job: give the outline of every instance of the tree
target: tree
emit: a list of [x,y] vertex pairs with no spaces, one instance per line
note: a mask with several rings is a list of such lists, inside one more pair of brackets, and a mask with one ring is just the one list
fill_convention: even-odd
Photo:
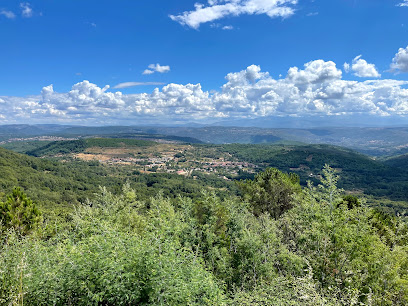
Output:
[[337,186],[338,180],[341,178],[336,174],[336,170],[332,168],[326,163],[322,171],[323,172],[323,176],[321,180],[319,187],[323,192],[321,195],[323,200],[329,204],[330,210],[331,214],[336,204],[340,201],[341,195],[344,191],[343,189],[339,189]]
[[347,206],[348,209],[351,209],[362,206],[359,200],[356,196],[351,195],[347,195],[343,197],[343,201],[338,203],[337,206],[337,208],[341,205],[343,204]]
[[41,223],[42,219],[41,213],[36,206],[29,197],[18,188],[15,188],[10,195],[7,196],[7,200],[4,202],[0,202],[0,222],[7,228],[13,228],[17,230],[20,234],[25,235],[30,233],[34,229]]
[[285,212],[293,207],[293,203],[294,195],[301,192],[301,187],[299,183],[299,176],[293,173],[287,174],[280,171],[274,168],[267,168],[265,171],[255,176],[254,180],[247,180],[238,183],[239,186],[245,197],[253,207],[253,213],[258,216],[266,212],[276,219],[280,217]]

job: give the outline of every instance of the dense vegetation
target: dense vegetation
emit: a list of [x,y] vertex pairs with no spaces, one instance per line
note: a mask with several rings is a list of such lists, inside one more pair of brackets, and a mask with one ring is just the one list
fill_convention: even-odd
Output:
[[344,196],[342,190],[337,188],[338,177],[330,167],[325,166],[320,186],[300,187],[296,176],[284,174],[275,169],[269,169],[251,181],[242,182],[243,198],[232,196],[222,199],[214,193],[205,191],[194,197],[168,198],[159,192],[147,201],[139,196],[139,191],[124,183],[121,193],[115,195],[103,188],[64,218],[47,213],[33,213],[24,219],[25,224],[32,222],[32,227],[15,226],[5,215],[14,216],[23,211],[37,212],[37,207],[17,188],[0,205],[0,304],[55,305],[122,305],[127,304],[152,305],[406,305],[408,301],[408,225],[398,218],[367,207],[362,199]]
[[404,155],[395,156],[387,159],[385,159],[384,163],[392,167],[396,168],[403,169],[403,170],[408,169],[408,154],[404,154]]

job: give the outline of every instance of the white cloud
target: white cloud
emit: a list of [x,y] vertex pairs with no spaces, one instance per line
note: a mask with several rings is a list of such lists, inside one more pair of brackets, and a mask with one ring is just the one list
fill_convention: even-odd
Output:
[[152,64],[148,66],[149,68],[150,69],[151,69],[157,72],[161,73],[165,73],[170,71],[170,66],[162,66],[159,64]]
[[294,6],[297,4],[298,0],[209,0],[207,6],[197,3],[195,5],[195,10],[190,11],[186,11],[178,15],[170,15],[169,17],[173,20],[183,25],[186,25],[197,30],[203,23],[211,22],[230,16],[237,16],[245,14],[252,15],[266,14],[268,16],[272,18],[280,17],[285,18],[292,16],[295,11]]
[[144,70],[142,74],[145,75],[155,74],[153,73],[156,72],[149,69],[147,69],[145,70]]
[[398,4],[397,5],[397,6],[404,7],[408,7],[408,0],[402,0],[404,1]]
[[146,75],[154,74],[155,72],[162,73],[166,73],[170,71],[170,66],[162,66],[159,64],[150,64],[148,67],[149,69],[144,70],[143,74]]
[[228,117],[292,116],[353,114],[358,113],[382,115],[408,115],[408,91],[400,86],[408,84],[408,82],[391,80],[368,81],[362,82],[341,80],[341,71],[337,69],[334,63],[318,60],[307,63],[304,70],[294,67],[290,68],[285,79],[275,80],[265,73],[258,71],[258,78],[254,84],[242,77],[248,74],[248,70],[227,75],[227,83],[222,88],[222,92],[214,94],[213,100],[218,110]]
[[342,71],[337,68],[335,63],[331,61],[326,62],[322,60],[316,60],[305,64],[305,70],[300,70],[296,67],[290,68],[288,72],[287,79],[291,80],[295,84],[306,84],[323,83],[334,80],[342,78]]
[[361,58],[361,55],[355,57],[352,62],[351,65],[349,63],[345,63],[344,66],[344,70],[348,73],[350,70],[353,71],[355,76],[366,78],[377,78],[381,77],[381,75],[376,68],[374,64],[370,64],[365,60]]
[[17,16],[11,11],[3,10],[0,10],[0,15],[2,15],[9,19],[13,19]]
[[157,86],[160,85],[164,85],[164,83],[158,82],[126,82],[118,84],[112,88],[118,89],[127,88],[138,86],[142,86],[153,85]]
[[232,30],[235,28],[233,26],[229,25],[225,26],[223,26],[222,29],[225,30]]
[[30,4],[31,3],[25,2],[21,3],[20,2],[20,7],[22,16],[26,18],[29,18],[33,16],[33,11]]
[[[341,70],[331,61],[316,60],[305,64],[304,68],[290,67],[285,77],[275,79],[267,72],[263,72],[259,66],[252,65],[242,71],[228,74],[224,85],[217,91],[204,91],[200,84],[168,84],[160,89],[156,88],[150,93],[124,94],[119,91],[109,92],[109,85],[102,88],[87,81],[76,83],[68,93],[57,93],[51,84],[43,88],[40,96],[20,97],[0,96],[0,112],[5,118],[1,119],[0,123],[37,122],[59,122],[87,124],[111,124],[127,122],[166,122],[192,120],[208,122],[211,118],[255,118],[267,116],[318,116],[345,115],[408,116],[408,81],[386,79],[382,80],[354,81],[343,80]],[[126,88],[140,83],[129,82],[118,84],[115,88]]]
[[408,72],[408,46],[404,49],[405,48],[400,48],[396,54],[392,61],[392,64],[390,65],[391,71],[396,72]]

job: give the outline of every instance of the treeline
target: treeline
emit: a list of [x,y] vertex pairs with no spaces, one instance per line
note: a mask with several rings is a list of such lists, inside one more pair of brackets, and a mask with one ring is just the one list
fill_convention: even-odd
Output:
[[145,147],[157,145],[157,143],[152,141],[136,139],[124,138],[89,138],[85,140],[87,145],[87,147],[120,147],[130,146]]
[[38,157],[49,155],[51,155],[77,153],[83,152],[87,147],[87,143],[85,139],[78,139],[80,140],[61,141],[57,141],[49,143],[42,147],[26,152],[26,154],[33,156]]
[[0,205],[0,304],[53,305],[323,305],[408,305],[408,228],[406,223],[396,217],[368,208],[362,199],[344,195],[336,184],[339,179],[334,170],[326,166],[319,186],[310,185],[302,190],[297,175],[283,173],[275,169],[268,169],[251,180],[239,183],[243,197],[230,197],[222,199],[212,192],[203,192],[195,198],[178,197],[171,199],[159,193],[147,201],[141,200],[138,191],[125,184],[120,194],[116,195],[103,188],[91,199],[63,218],[38,211],[33,202],[19,189],[14,190]]
[[53,156],[61,154],[65,154],[76,153],[84,152],[87,148],[94,147],[100,147],[104,148],[109,147],[116,147],[135,146],[142,147],[153,146],[157,144],[156,142],[146,140],[122,138],[87,138],[85,139],[74,140],[66,141],[57,141],[49,143],[42,147],[26,152],[26,154],[37,157],[48,156]]

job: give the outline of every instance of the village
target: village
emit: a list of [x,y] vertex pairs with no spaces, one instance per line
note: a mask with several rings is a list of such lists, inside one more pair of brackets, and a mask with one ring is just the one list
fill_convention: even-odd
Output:
[[161,144],[153,148],[90,148],[86,152],[74,154],[74,158],[90,161],[94,160],[106,165],[113,166],[129,166],[142,173],[174,173],[188,177],[194,176],[194,172],[200,172],[206,174],[212,174],[227,180],[236,176],[243,172],[250,173],[256,173],[258,166],[248,162],[238,160],[230,154],[225,153],[218,157],[208,148],[199,148],[189,145]]

